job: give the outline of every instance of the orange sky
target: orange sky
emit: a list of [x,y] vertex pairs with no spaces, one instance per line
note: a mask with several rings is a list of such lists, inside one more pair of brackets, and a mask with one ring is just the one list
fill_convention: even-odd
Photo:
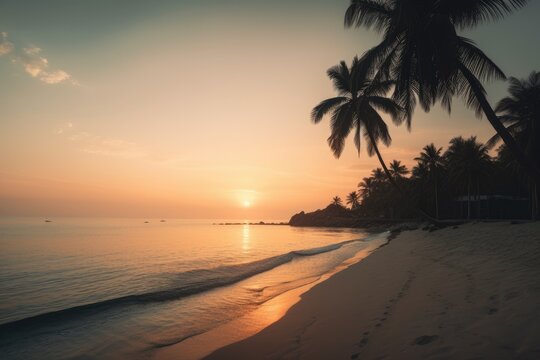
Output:
[[[334,195],[345,196],[378,163],[363,151],[359,159],[351,142],[340,160],[334,159],[326,143],[329,131],[327,120],[316,126],[309,122],[309,112],[320,100],[335,95],[324,71],[340,60],[362,53],[377,41],[377,34],[342,28],[342,17],[347,4],[338,4],[320,4],[307,11],[299,7],[257,12],[259,4],[236,11],[225,12],[218,4],[203,9],[196,6],[174,9],[159,14],[133,15],[132,21],[105,25],[94,34],[90,31],[93,25],[82,22],[70,33],[67,24],[50,19],[45,32],[14,16],[5,19],[0,46],[0,73],[2,77],[0,107],[0,216],[128,216],[239,219],[288,219],[294,212],[324,207]],[[409,166],[421,147],[431,141],[444,147],[451,136],[476,134],[484,141],[493,133],[486,121],[477,119],[457,102],[452,118],[438,109],[426,115],[417,110],[411,133],[391,125],[392,147],[381,149],[386,160],[400,159]],[[524,76],[540,62],[538,54],[516,63],[513,54],[498,48],[493,31],[505,32],[524,22],[516,16],[473,34],[481,47],[510,74]],[[493,100],[504,95],[504,82],[489,89]]]

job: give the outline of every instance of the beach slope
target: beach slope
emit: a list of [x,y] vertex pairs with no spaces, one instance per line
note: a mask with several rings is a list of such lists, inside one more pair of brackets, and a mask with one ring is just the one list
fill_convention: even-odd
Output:
[[211,359],[421,359],[540,359],[540,223],[514,224],[502,223],[479,223],[447,228],[432,232],[418,230],[404,232],[390,243],[362,261],[335,275],[303,294],[301,301],[292,307],[283,318],[251,337],[218,350],[206,358]]

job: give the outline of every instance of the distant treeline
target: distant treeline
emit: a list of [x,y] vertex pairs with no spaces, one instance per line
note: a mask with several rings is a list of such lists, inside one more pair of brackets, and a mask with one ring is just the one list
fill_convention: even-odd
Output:
[[[405,194],[405,197],[393,186],[381,168],[374,169],[370,176],[363,178],[356,190],[347,195],[345,203],[349,208],[364,217],[409,218],[418,216],[417,207],[437,219],[480,218],[527,218],[533,216],[539,200],[534,183],[522,170],[504,145],[500,146],[493,157],[488,154],[489,147],[477,141],[476,137],[465,138],[457,137],[451,139],[446,150],[433,144],[426,145],[415,159],[417,164],[410,170],[397,159],[387,165],[393,179]],[[331,203],[344,206],[340,197],[336,196]]]

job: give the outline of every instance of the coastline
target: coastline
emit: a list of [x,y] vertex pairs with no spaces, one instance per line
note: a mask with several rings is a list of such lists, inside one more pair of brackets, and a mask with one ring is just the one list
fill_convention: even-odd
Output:
[[162,348],[153,354],[151,358],[155,360],[169,360],[181,358],[185,360],[202,358],[221,348],[238,342],[255,335],[262,330],[282,318],[288,310],[302,299],[302,295],[318,284],[326,281],[338,273],[364,260],[382,247],[389,243],[396,234],[389,231],[370,232],[375,238],[369,241],[368,246],[358,252],[352,257],[346,260],[328,272],[294,288],[286,291],[260,304],[258,308],[241,317],[218,326],[208,331],[194,335],[179,342]]
[[540,315],[536,309],[540,299],[540,222],[511,225],[507,222],[467,224],[428,232],[419,230],[403,232],[393,241],[359,262],[319,283],[300,296],[300,301],[291,307],[282,318],[251,337],[224,347],[210,354],[206,359],[280,359],[285,358],[326,359],[365,359],[472,358],[476,356],[493,359],[537,359],[540,353]]

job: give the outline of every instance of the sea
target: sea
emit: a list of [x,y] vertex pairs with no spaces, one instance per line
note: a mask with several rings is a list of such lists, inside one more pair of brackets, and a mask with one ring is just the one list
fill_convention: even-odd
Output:
[[0,352],[2,359],[152,359],[160,349],[176,345],[250,313],[277,296],[317,281],[362,251],[376,248],[385,241],[387,233],[371,234],[359,229],[292,227],[285,225],[249,225],[245,220],[233,225],[219,225],[223,220],[56,218],[46,221],[42,218],[0,218]]

